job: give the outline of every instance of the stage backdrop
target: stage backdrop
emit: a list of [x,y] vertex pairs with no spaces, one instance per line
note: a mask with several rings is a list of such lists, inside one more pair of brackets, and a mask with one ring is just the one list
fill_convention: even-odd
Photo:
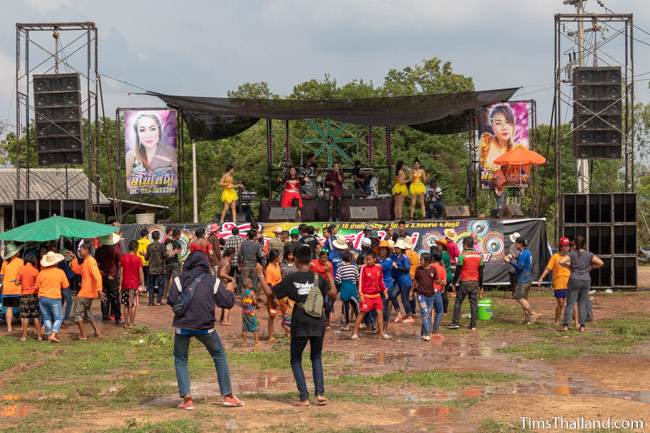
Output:
[[162,109],[158,110],[124,110],[125,149],[127,190],[129,194],[172,194],[176,192],[177,182],[177,163],[176,142],[177,118],[175,110]]
[[[549,259],[549,253],[546,237],[545,219],[497,220],[464,219],[443,221],[413,223],[407,224],[407,230],[415,246],[416,252],[428,252],[431,245],[435,244],[436,239],[446,234],[455,239],[462,250],[462,239],[469,236],[473,231],[477,235],[479,242],[478,250],[483,256],[486,263],[484,274],[484,283],[490,285],[509,284],[508,269],[502,258],[510,245],[509,234],[517,232],[527,240],[534,259],[533,274],[536,279]],[[181,260],[188,256],[188,244],[194,236],[193,231],[200,227],[207,228],[204,224],[174,224],[162,225],[158,224],[145,226],[134,224],[122,226],[123,247],[131,240],[138,239],[141,228],[147,228],[149,232],[160,231],[162,240],[166,227],[181,228],[181,241],[182,248]],[[342,236],[356,248],[360,248],[365,223],[338,223],[338,234]],[[263,231],[265,242],[274,237],[273,230],[278,227],[289,230],[298,227],[298,223],[293,222],[263,223]],[[231,231],[235,224],[226,222],[218,235],[224,239],[232,236]],[[382,237],[385,233],[384,229],[389,225],[396,229],[397,225],[393,223],[375,223],[371,225]],[[330,224],[329,222],[313,222],[308,224],[317,228],[319,233],[322,233],[322,228]],[[237,226],[242,237],[252,228],[249,223]]]
[[480,183],[482,189],[492,189],[491,181],[494,172],[500,168],[492,162],[502,154],[516,147],[522,147],[529,148],[529,116],[530,102],[506,102],[483,107],[480,112],[480,120],[479,127]]

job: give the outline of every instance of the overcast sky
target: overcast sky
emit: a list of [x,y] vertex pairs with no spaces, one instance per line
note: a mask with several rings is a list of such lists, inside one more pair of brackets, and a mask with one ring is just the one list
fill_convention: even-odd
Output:
[[[290,93],[294,84],[329,73],[341,83],[354,79],[371,80],[380,85],[387,70],[416,64],[433,56],[452,62],[455,71],[473,78],[478,89],[524,86],[516,97],[537,99],[540,122],[548,121],[552,97],[553,63],[553,15],[574,10],[559,0],[379,0],[261,1],[234,0],[208,1],[135,0],[125,1],[26,0],[18,2],[3,2],[0,26],[0,120],[15,124],[15,22],[94,21],[99,29],[100,72],[152,90],[175,94],[222,96],[242,82],[267,81],[274,92],[284,95]],[[129,96],[127,92],[139,90],[103,78],[106,109],[113,117],[116,106],[160,106],[155,98]],[[606,5],[618,12],[635,13],[635,37],[650,43],[650,25],[650,0],[608,0]],[[650,47],[640,42],[635,47],[636,75],[650,71]],[[648,101],[648,80],[637,83],[637,99]],[[41,34],[38,40],[49,50],[53,45],[50,34]],[[33,46],[29,51],[33,63],[44,57],[39,48]],[[605,12],[593,0],[588,0],[588,11]],[[611,44],[613,51],[622,50],[623,38]],[[63,35],[63,45],[70,41],[69,35]]]

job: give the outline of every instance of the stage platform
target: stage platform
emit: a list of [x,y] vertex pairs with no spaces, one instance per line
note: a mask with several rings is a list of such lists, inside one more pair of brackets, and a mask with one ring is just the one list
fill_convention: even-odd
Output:
[[[345,221],[350,221],[350,207],[376,207],[377,211],[377,216],[376,220],[387,221],[392,219],[392,201],[390,198],[376,199],[350,199],[342,198],[340,220]],[[330,219],[329,200],[319,199],[303,200],[303,206],[301,213],[303,221],[327,221]],[[263,200],[260,202],[259,221],[264,222],[272,221],[270,215],[272,207],[280,207],[280,201],[273,201]]]

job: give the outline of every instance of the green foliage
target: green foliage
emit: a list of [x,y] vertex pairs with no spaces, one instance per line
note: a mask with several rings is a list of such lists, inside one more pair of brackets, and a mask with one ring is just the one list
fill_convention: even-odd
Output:
[[153,423],[142,423],[134,419],[126,420],[126,424],[124,427],[112,428],[104,431],[104,433],[197,433],[204,431],[196,421],[188,419],[182,419]]
[[515,381],[525,379],[525,377],[519,375],[496,372],[478,372],[446,370],[437,370],[435,371],[411,372],[400,372],[388,373],[380,375],[344,375],[336,378],[331,382],[336,385],[358,386],[361,385],[393,385],[408,384],[439,389],[452,390],[460,388],[464,386],[476,386]]

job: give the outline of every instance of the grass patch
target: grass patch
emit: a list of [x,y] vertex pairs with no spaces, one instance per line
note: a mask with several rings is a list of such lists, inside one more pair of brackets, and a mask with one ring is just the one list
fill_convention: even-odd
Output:
[[134,420],[127,421],[127,426],[120,428],[113,428],[104,431],[104,433],[199,433],[205,430],[200,428],[199,424],[192,420],[182,419],[156,423],[139,423]]
[[479,433],[532,433],[532,431],[528,429],[523,429],[519,426],[514,425],[506,422],[497,421],[490,419],[482,421],[479,427]]
[[264,431],[267,433],[374,433],[378,430],[367,427],[351,427],[340,429],[331,427],[322,429],[315,429],[312,427],[300,424],[275,424],[267,427]]
[[525,380],[525,377],[519,375],[496,372],[481,372],[445,370],[438,370],[434,371],[414,372],[405,373],[399,372],[388,373],[380,375],[357,375],[353,376],[347,375],[340,376],[331,380],[330,383],[336,385],[354,386],[373,385],[415,385],[415,386],[448,390],[452,390],[468,386],[479,386],[521,380]]
[[516,345],[508,346],[498,350],[504,353],[519,355],[526,358],[555,360],[589,355],[593,356],[617,354],[630,352],[636,344],[650,338],[650,318],[641,318],[635,316],[597,321],[584,334],[573,331],[558,333],[545,333],[541,335],[544,339],[539,338],[534,341]]

